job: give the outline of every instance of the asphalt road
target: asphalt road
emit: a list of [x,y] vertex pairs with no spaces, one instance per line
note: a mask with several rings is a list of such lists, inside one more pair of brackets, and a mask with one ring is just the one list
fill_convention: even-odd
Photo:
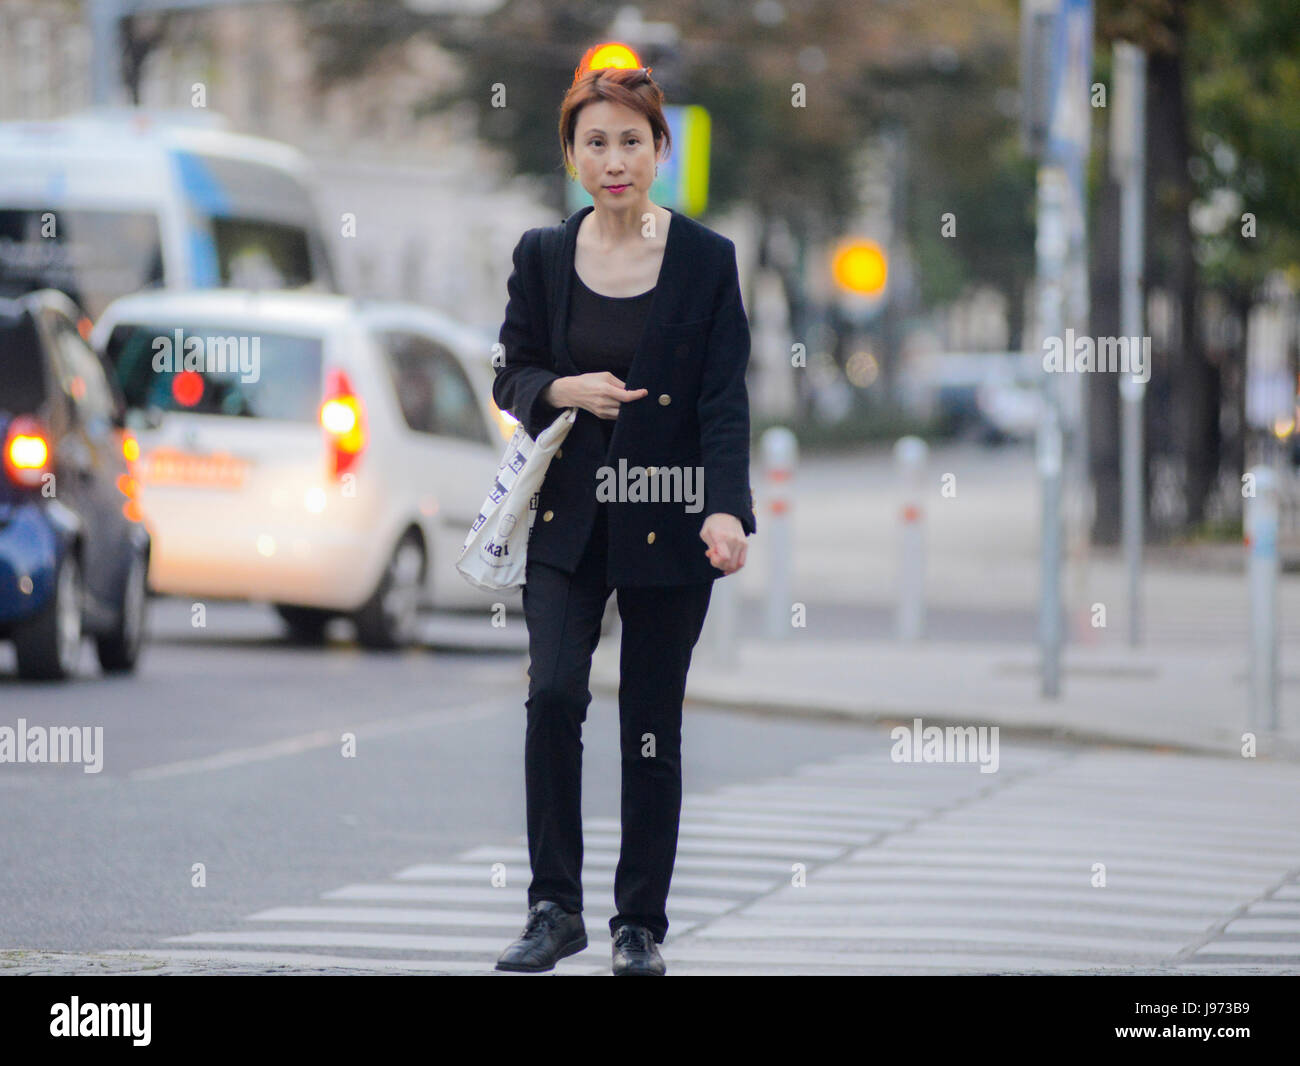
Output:
[[[101,679],[86,646],[83,677],[59,687],[14,680],[10,648],[0,649],[0,724],[103,726],[103,770],[90,775],[77,765],[0,765],[0,796],[6,813],[0,831],[0,946],[82,951],[142,946],[164,936],[232,923],[253,908],[313,897],[329,887],[524,833],[523,728],[526,659],[517,652],[446,650],[458,632],[462,645],[526,640],[521,617],[493,633],[485,620],[442,618],[436,627],[443,647],[393,654],[366,653],[342,638],[323,650],[287,646],[271,610],[254,606],[209,604],[207,629],[192,631],[183,603],[158,599],[152,604],[151,639],[135,679]],[[684,775],[688,789],[707,790],[773,773],[865,743],[866,727],[818,722],[782,722],[690,707],[686,727]],[[596,698],[585,729],[584,815],[618,818],[617,702]],[[356,757],[342,756],[343,733],[356,734]],[[206,888],[191,887],[194,863],[204,863]]]

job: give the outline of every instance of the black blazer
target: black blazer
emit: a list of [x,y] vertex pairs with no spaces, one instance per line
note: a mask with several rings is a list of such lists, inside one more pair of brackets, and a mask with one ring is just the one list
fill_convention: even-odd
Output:
[[[703,509],[693,514],[680,502],[607,501],[609,544],[607,575],[610,587],[657,586],[709,581],[725,575],[706,558],[707,545],[698,535],[707,516],[717,511],[737,516],[746,534],[756,533],[749,469],[750,420],[745,378],[750,348],[749,328],[741,296],[734,242],[673,210],[659,276],[644,329],[625,382],[627,390],[648,389],[646,397],[621,405],[607,452],[598,418],[582,408],[542,482],[527,557],[573,574],[591,533],[597,510],[597,468],[626,460],[626,467],[678,466],[703,468]],[[498,408],[511,411],[534,439],[563,412],[542,400],[540,395],[556,377],[580,374],[567,348],[568,307],[579,223],[594,207],[586,206],[563,222],[563,250],[552,321],[547,323],[540,227],[524,233],[514,251],[506,316],[498,337],[505,354],[492,385]]]

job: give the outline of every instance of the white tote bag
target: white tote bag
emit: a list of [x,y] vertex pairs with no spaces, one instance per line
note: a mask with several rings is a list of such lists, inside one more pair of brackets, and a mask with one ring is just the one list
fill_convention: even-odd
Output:
[[472,584],[487,591],[507,591],[522,586],[525,580],[526,550],[536,516],[539,491],[550,461],[576,420],[577,407],[567,408],[534,442],[520,423],[506,450],[493,485],[468,535],[456,568]]

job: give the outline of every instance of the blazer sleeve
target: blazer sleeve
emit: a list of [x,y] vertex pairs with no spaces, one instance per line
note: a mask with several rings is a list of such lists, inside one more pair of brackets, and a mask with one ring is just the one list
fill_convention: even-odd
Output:
[[722,262],[723,277],[709,333],[697,407],[704,472],[705,514],[724,513],[735,515],[747,535],[757,532],[749,479],[750,457],[750,410],[745,379],[750,351],[750,333],[741,295],[734,243],[728,239]]
[[540,272],[540,243],[537,230],[529,230],[520,239],[512,255],[513,269],[507,283],[508,301],[504,320],[498,338],[503,349],[504,364],[496,367],[492,390],[493,398],[499,409],[509,412],[523,424],[526,432],[535,439],[562,411],[543,400],[541,395],[549,384],[560,376],[553,368],[545,310],[545,292]]

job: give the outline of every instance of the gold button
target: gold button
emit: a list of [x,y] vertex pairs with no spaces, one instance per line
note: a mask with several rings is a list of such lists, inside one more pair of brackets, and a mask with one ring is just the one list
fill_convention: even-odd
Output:
[[552,520],[553,516],[553,510],[548,510],[542,516],[543,520],[548,522]]
[[667,406],[671,401],[671,397],[667,394],[661,394],[658,399],[659,405]]
[[564,455],[562,449],[558,449],[556,453],[556,458],[560,458]]
[[655,539],[655,534],[653,531],[647,534],[647,543],[652,544]]

